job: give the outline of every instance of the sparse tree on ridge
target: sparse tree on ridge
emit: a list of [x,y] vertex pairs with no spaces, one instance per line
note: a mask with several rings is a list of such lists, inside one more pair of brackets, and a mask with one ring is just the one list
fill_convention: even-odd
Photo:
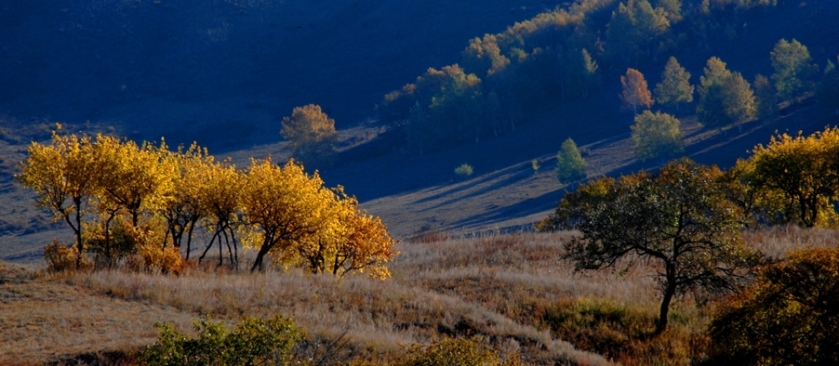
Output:
[[662,81],[655,87],[656,102],[663,105],[670,106],[674,106],[678,109],[681,103],[691,103],[693,100],[694,87],[690,82],[691,74],[680,65],[675,57],[670,57],[662,74]]
[[629,68],[624,76],[621,76],[622,92],[620,96],[625,106],[633,110],[634,115],[638,114],[637,110],[640,107],[650,108],[654,102],[646,81],[642,73],[635,69]]

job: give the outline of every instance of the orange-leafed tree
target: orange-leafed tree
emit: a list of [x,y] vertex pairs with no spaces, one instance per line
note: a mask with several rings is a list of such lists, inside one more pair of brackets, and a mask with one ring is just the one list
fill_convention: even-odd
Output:
[[635,69],[629,68],[625,75],[621,76],[622,92],[620,95],[625,107],[632,109],[634,114],[638,114],[638,107],[643,107],[650,108],[654,102],[650,91],[649,91],[647,82],[642,73]]

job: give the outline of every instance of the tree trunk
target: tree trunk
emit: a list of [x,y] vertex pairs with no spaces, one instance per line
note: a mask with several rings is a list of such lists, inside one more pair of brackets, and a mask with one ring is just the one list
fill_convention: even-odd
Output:
[[259,251],[252,267],[250,271],[253,272],[257,269],[261,272],[265,271],[264,270],[263,260],[264,256],[268,253],[272,246],[265,242],[264,242]]
[[666,330],[668,319],[669,307],[676,290],[675,280],[668,279],[660,308],[660,312],[654,335],[656,336],[659,335]]
[[76,270],[81,266],[81,262],[83,251],[82,227],[81,224],[81,199],[74,199],[76,218],[76,227],[74,230],[76,235],[77,247]]

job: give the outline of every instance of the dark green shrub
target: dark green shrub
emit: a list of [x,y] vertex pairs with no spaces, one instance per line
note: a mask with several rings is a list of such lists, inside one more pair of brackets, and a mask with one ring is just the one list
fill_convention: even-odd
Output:
[[296,344],[302,340],[299,329],[289,320],[279,315],[271,319],[248,318],[237,326],[233,332],[229,332],[224,324],[205,321],[197,321],[194,327],[199,336],[193,340],[167,324],[155,324],[160,331],[157,342],[141,353],[140,358],[141,364],[154,365],[288,365],[292,362],[292,350]]

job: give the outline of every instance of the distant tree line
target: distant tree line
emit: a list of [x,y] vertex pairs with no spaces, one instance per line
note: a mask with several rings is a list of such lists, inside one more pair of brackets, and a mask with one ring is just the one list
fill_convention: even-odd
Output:
[[[760,6],[775,6],[775,1],[757,0],[753,1],[731,0],[685,2],[678,0],[629,0],[622,2],[614,0],[581,0],[564,9],[542,13],[531,19],[514,24],[502,33],[485,35],[470,41],[459,62],[439,69],[430,68],[413,82],[385,95],[377,109],[380,121],[404,137],[405,147],[409,153],[421,155],[426,151],[443,145],[469,141],[479,142],[483,136],[495,136],[511,131],[554,101],[569,101],[588,97],[599,90],[603,78],[629,66],[647,64],[688,44],[693,48],[707,48],[710,36],[727,32],[719,23],[726,12],[741,11]],[[692,91],[684,90],[690,86],[675,84],[685,77],[671,65],[659,96],[661,104],[677,106],[692,101]],[[700,95],[711,94],[706,99],[709,104],[716,96],[716,86],[725,83],[740,83],[739,78],[708,79],[708,90],[700,90]],[[633,110],[642,105],[649,107],[649,99],[635,101]]]

